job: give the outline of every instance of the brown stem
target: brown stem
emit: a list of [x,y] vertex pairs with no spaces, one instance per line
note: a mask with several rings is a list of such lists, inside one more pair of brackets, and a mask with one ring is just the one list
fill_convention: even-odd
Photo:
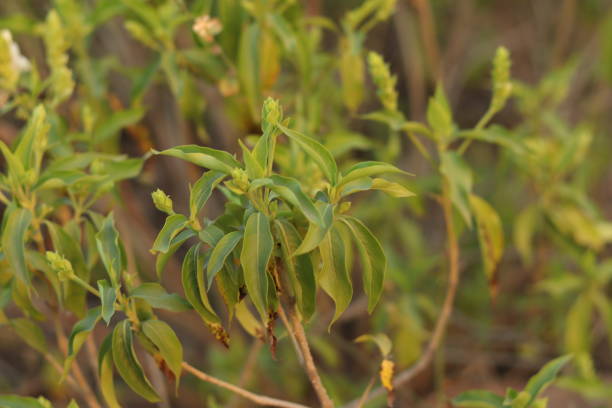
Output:
[[253,393],[235,385],[211,376],[203,372],[192,366],[188,362],[183,362],[182,367],[183,369],[201,380],[215,385],[230,391],[258,405],[287,408],[308,408],[307,406],[266,396]]
[[428,0],[410,0],[416,10],[419,18],[419,24],[423,43],[429,67],[434,81],[438,81],[442,79],[440,61],[440,53],[436,37],[436,29],[431,7]]
[[290,306],[287,313],[289,318],[289,322],[291,326],[290,330],[292,330],[303,357],[305,370],[316,393],[321,404],[322,408],[333,408],[334,405],[325,388],[323,385],[314,361],[300,318],[296,312],[294,307]]
[[[424,370],[431,362],[434,355],[440,344],[445,332],[450,317],[459,280],[459,248],[453,218],[449,184],[445,181],[443,187],[443,193],[440,199],[446,226],[448,248],[449,270],[449,281],[443,307],[436,323],[432,337],[424,353],[414,365],[398,374],[393,381],[394,388],[398,388],[411,380]],[[385,388],[379,387],[370,393],[368,400],[378,397],[386,392]],[[353,401],[345,407],[350,408],[358,406],[359,401]]]

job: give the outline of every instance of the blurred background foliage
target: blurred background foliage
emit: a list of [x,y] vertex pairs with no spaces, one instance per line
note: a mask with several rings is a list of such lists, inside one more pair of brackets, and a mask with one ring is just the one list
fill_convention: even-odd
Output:
[[[499,390],[522,383],[545,362],[562,353],[575,353],[575,365],[549,394],[552,407],[612,406],[612,302],[610,297],[612,222],[612,2],[605,0],[435,0],[146,0],[5,0],[0,3],[0,29],[9,29],[26,57],[39,63],[41,78],[55,76],[54,85],[40,94],[24,93],[16,111],[5,105],[0,122],[0,139],[11,144],[38,99],[44,98],[57,109],[49,114],[53,133],[90,133],[95,151],[136,156],[190,142],[239,153],[238,139],[248,141],[259,132],[261,104],[267,95],[279,99],[295,128],[320,138],[345,169],[357,160],[386,160],[415,174],[408,186],[418,197],[399,201],[378,193],[357,198],[352,209],[381,238],[390,261],[382,301],[369,319],[366,298],[358,296],[328,334],[334,304],[321,296],[318,313],[307,330],[326,385],[335,399],[347,402],[358,396],[378,370],[377,350],[353,340],[364,333],[386,333],[393,342],[392,356],[399,370],[412,364],[423,352],[444,297],[447,278],[443,218],[435,197],[439,174],[389,117],[364,117],[379,108],[385,93],[368,72],[368,50],[381,54],[396,77],[397,108],[409,121],[426,121],[428,101],[438,82],[443,83],[457,128],[473,128],[489,107],[491,88],[490,62],[498,45],[506,46],[512,57],[513,97],[463,156],[473,168],[476,192],[498,210],[507,248],[489,280],[484,272],[477,235],[460,226],[461,280],[450,326],[432,367],[395,393],[398,406],[446,406],[446,399],[472,387]],[[232,348],[227,352],[198,321],[197,315],[162,313],[183,341],[186,358],[214,375],[270,395],[315,403],[288,339],[280,340],[276,361],[261,343],[233,327]],[[178,212],[188,209],[187,183],[199,178],[199,168],[157,155],[146,162],[140,176],[115,187],[113,196],[95,204],[101,212],[115,206],[116,222],[127,247],[129,262],[145,281],[155,277],[155,258],[148,252],[164,219],[154,208],[149,195],[158,186],[172,197]],[[39,354],[24,347],[12,330],[0,330],[0,391],[45,396],[62,405],[69,399]],[[249,406],[223,391],[185,377],[178,395],[169,390],[160,406]],[[316,183],[321,177],[304,162],[282,164],[300,181]],[[169,261],[163,280],[169,290],[181,292],[179,257]],[[210,36],[198,35],[194,20],[208,14],[221,25],[205,26]],[[120,389],[126,407],[149,406],[125,387]],[[222,209],[218,196],[208,208],[211,218]],[[102,327],[94,332],[98,344],[106,333]],[[66,327],[71,327],[77,317],[66,316]],[[69,61],[60,60],[67,49]]]

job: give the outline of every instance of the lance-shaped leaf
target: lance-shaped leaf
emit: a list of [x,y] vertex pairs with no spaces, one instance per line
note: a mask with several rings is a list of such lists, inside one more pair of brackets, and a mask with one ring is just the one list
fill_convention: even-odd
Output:
[[322,216],[323,224],[322,226],[316,224],[310,223],[306,235],[294,253],[295,256],[305,254],[315,249],[321,243],[328,233],[333,223],[333,205],[329,204],[330,203],[317,202],[316,207]]
[[118,403],[115,391],[113,376],[112,340],[112,333],[109,333],[103,341],[100,347],[98,355],[98,376],[100,380],[100,390],[105,401],[109,408],[120,408],[120,404]]
[[472,219],[469,202],[469,196],[471,192],[473,183],[471,170],[458,153],[450,151],[444,151],[441,156],[440,172],[449,184],[451,199],[452,203],[462,216],[467,226],[471,229],[472,223]]
[[504,398],[488,391],[480,390],[470,390],[462,393],[452,400],[453,405],[457,407],[474,408],[502,408],[503,406]]
[[200,288],[204,286],[203,281],[200,285],[200,280],[203,280],[201,276],[200,269],[202,265],[199,261],[199,244],[190,248],[183,261],[182,270],[182,282],[186,298],[193,307],[207,324],[220,324],[220,319],[210,304],[206,292],[202,293]]
[[28,345],[41,353],[45,354],[49,352],[44,334],[41,328],[31,320],[23,318],[10,319],[10,325],[20,338],[28,344]]
[[102,143],[117,133],[123,128],[138,122],[142,117],[146,111],[141,107],[137,107],[130,109],[124,110],[113,113],[109,118],[96,128],[93,134],[93,143],[96,144]]
[[202,209],[210,197],[215,187],[222,181],[225,176],[224,173],[216,171],[208,171],[203,174],[190,189],[190,196],[189,200],[190,212],[190,219],[193,220],[197,217],[198,212]]
[[371,189],[382,191],[392,197],[398,198],[402,198],[409,197],[417,195],[398,183],[392,182],[385,179],[379,178],[373,178]]
[[151,251],[165,253],[169,251],[173,238],[179,234],[184,229],[188,222],[187,218],[181,214],[174,214],[167,217],[163,227],[158,234],[153,244]]
[[234,231],[227,234],[220,239],[211,252],[207,267],[207,288],[210,288],[213,280],[216,275],[222,268],[225,263],[227,258],[239,243],[242,238],[242,233],[238,231]]
[[242,168],[241,164],[230,154],[226,152],[206,147],[195,145],[184,145],[174,147],[160,152],[154,151],[154,153],[179,158],[205,168],[222,172],[229,175],[233,169],[237,167]]
[[238,53],[238,76],[248,104],[253,120],[258,121],[259,112],[258,111],[261,101],[260,56],[259,58],[260,40],[260,29],[258,24],[254,23],[242,28]]
[[319,212],[307,194],[303,191],[299,182],[294,179],[277,175],[273,175],[268,178],[254,180],[251,184],[251,189],[256,189],[260,187],[265,186],[275,192],[283,199],[293,206],[297,207],[310,222],[323,227],[323,221]]
[[471,193],[470,198],[470,204],[476,221],[481,251],[486,277],[491,280],[499,262],[503,254],[504,246],[504,236],[501,221],[496,211],[483,199]]
[[445,143],[450,141],[454,131],[454,127],[452,113],[443,88],[440,84],[436,89],[434,96],[429,99],[426,115],[428,123],[434,134],[434,138],[438,141]]
[[268,218],[262,213],[257,212],[250,215],[247,221],[244,233],[243,244],[240,259],[243,268],[246,287],[249,295],[253,303],[257,309],[263,321],[266,321],[268,312],[268,303],[267,299],[268,291],[267,267],[273,248],[273,238],[271,232]]
[[339,187],[361,178],[388,173],[392,173],[409,174],[388,163],[372,161],[367,161],[365,162],[357,163],[347,170],[340,180]]
[[196,232],[190,229],[185,229],[173,238],[170,244],[168,251],[164,253],[161,252],[157,254],[156,261],[156,273],[159,281],[161,279],[162,272],[172,256],[180,247],[186,240],[196,235]]
[[101,316],[100,317],[101,307],[96,307],[89,310],[83,319],[79,320],[74,326],[68,340],[68,352],[67,357],[64,363],[64,372],[60,381],[63,381],[66,377],[70,369],[70,367],[76,356],[86,339],[94,328]]
[[112,353],[115,366],[120,375],[128,385],[133,390],[144,398],[151,402],[156,402],[160,400],[158,395],[151,385],[148,379],[146,378],[141,366],[137,359],[133,346],[133,336],[131,330],[129,321],[124,320],[115,327],[112,338]]
[[249,179],[256,179],[264,177],[265,173],[265,169],[250,150],[247,148],[241,140],[238,140],[243,154],[243,159],[247,173]]
[[152,282],[144,283],[134,289],[130,292],[130,296],[133,297],[145,300],[151,307],[163,309],[176,312],[186,311],[191,309],[187,301],[177,294],[173,293],[167,293],[165,289],[158,283]]
[[37,398],[31,397],[26,397],[15,395],[0,395],[0,407],[5,408],[48,408],[51,406],[49,401],[42,397]]
[[376,334],[366,334],[362,335],[355,339],[355,343],[370,342],[375,344],[378,348],[382,355],[385,359],[391,352],[392,346],[392,342],[386,334],[382,333]]
[[541,392],[555,380],[560,370],[572,359],[572,355],[567,355],[556,358],[543,366],[537,374],[530,378],[524,390],[526,392],[531,396],[528,402],[525,406],[530,406],[537,398]]
[[294,297],[295,296],[297,305],[302,317],[305,321],[309,320],[315,309],[316,285],[313,266],[309,255],[293,255],[299,244],[300,237],[294,226],[289,222],[282,220],[276,220],[274,224],[278,242],[281,244],[281,256],[285,270],[289,279]]
[[368,312],[371,313],[378,302],[382,291],[387,262],[384,252],[380,243],[367,227],[359,220],[353,217],[341,217],[341,219],[351,232],[360,254],[361,260],[364,290],[368,298]]
[[290,129],[282,125],[278,124],[279,129],[292,140],[296,142],[300,147],[320,168],[323,173],[332,185],[337,185],[338,175],[337,165],[331,153],[320,143],[314,139],[299,132]]
[[101,315],[103,319],[108,325],[111,319],[115,312],[116,290],[105,280],[98,280],[97,284],[100,295],[101,303]]
[[15,149],[15,155],[21,162],[25,169],[29,169],[34,168],[38,174],[43,155],[47,142],[47,134],[49,130],[49,125],[46,121],[46,113],[43,105],[38,105],[31,114],[28,124]]
[[352,284],[347,266],[345,246],[342,235],[334,228],[324,238],[319,248],[322,264],[321,268],[317,274],[318,281],[323,289],[334,301],[336,310],[334,315],[329,325],[328,330],[348,306],[351,300],[353,291]]
[[172,328],[164,322],[159,320],[148,320],[142,323],[142,332],[158,349],[161,356],[174,375],[176,382],[176,388],[178,389],[181,372],[181,365],[183,361],[183,348],[178,338]]
[[109,276],[113,287],[118,287],[119,275],[122,271],[123,267],[123,252],[120,245],[118,233],[114,225],[114,220],[113,213],[110,213],[104,220],[99,231],[96,235],[96,244],[101,258]]
[[4,228],[2,235],[2,248],[5,256],[11,268],[16,276],[28,285],[30,282],[30,273],[27,267],[25,257],[25,246],[26,234],[32,220],[32,214],[28,210],[21,208],[14,208],[7,211]]

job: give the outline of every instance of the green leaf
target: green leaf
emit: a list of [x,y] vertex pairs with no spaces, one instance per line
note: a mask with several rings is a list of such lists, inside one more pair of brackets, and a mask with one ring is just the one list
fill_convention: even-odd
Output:
[[143,116],[145,112],[145,109],[141,107],[137,107],[131,109],[115,112],[103,121],[101,125],[96,128],[93,135],[93,141],[94,145],[102,143],[119,132],[124,127],[137,123]]
[[319,247],[322,263],[321,269],[317,272],[317,279],[322,288],[334,300],[336,311],[328,327],[328,331],[333,324],[348,306],[351,300],[353,291],[352,284],[347,266],[345,246],[342,235],[334,228],[325,237]]
[[34,168],[38,176],[43,156],[47,143],[47,134],[49,130],[49,126],[46,120],[46,113],[43,105],[38,105],[32,113],[28,121],[28,124],[15,149],[15,156],[23,165],[24,169],[29,169]]
[[[252,180],[264,177],[265,173],[265,169],[264,168],[254,155],[244,144],[241,140],[238,140],[243,154],[243,159],[247,173],[248,177]],[[261,141],[261,139],[257,142]]]
[[306,235],[294,253],[295,256],[305,254],[315,249],[323,240],[327,235],[333,223],[333,218],[334,216],[333,211],[334,207],[330,204],[317,201],[316,206],[318,210],[322,215],[323,222],[323,226],[311,223],[309,225]]
[[216,171],[208,171],[203,174],[190,189],[189,208],[190,206],[190,220],[195,220],[199,211],[202,209],[210,197],[214,189],[222,180],[225,176],[224,173]]
[[114,225],[114,217],[112,212],[104,220],[99,231],[96,235],[96,243],[99,254],[110,278],[113,287],[118,287],[120,274],[123,270],[123,252],[120,245],[118,233]]
[[251,185],[251,189],[256,189],[260,187],[265,186],[276,193],[287,202],[297,207],[310,222],[317,225],[322,226],[323,222],[320,214],[310,198],[303,190],[299,182],[293,178],[276,175],[273,175],[268,178],[258,179],[252,181]]
[[165,253],[169,251],[173,238],[179,234],[186,226],[188,222],[187,218],[181,214],[174,214],[167,217],[164,225],[158,234],[153,244],[151,251]]
[[467,226],[471,229],[472,223],[472,218],[469,203],[469,198],[472,188],[473,183],[471,170],[458,153],[451,151],[444,151],[441,156],[440,172],[445,178],[449,185],[451,198],[452,203],[462,216]]
[[371,313],[378,302],[382,292],[385,273],[387,265],[386,257],[380,243],[367,227],[359,220],[353,217],[344,216],[340,219],[350,230],[354,238],[361,257],[361,263],[363,272],[363,284],[364,290],[368,298],[368,312]]
[[337,165],[331,153],[320,143],[314,139],[299,132],[290,129],[280,124],[278,124],[279,129],[292,140],[296,142],[300,147],[320,168],[323,173],[332,185],[336,186],[338,179],[338,172]]
[[129,296],[145,300],[145,301],[155,308],[163,309],[175,312],[181,312],[192,309],[187,301],[177,294],[173,293],[167,293],[165,289],[158,283],[152,282],[144,283],[131,291]]
[[111,319],[115,312],[116,289],[112,288],[106,280],[98,280],[97,283],[98,289],[100,293],[101,305],[101,315],[104,321],[109,324]]
[[282,220],[275,220],[274,224],[278,242],[280,243],[281,255],[284,267],[290,282],[293,294],[295,297],[298,308],[304,320],[308,321],[315,311],[316,293],[316,285],[313,266],[309,255],[293,255],[299,244],[300,237],[294,226],[289,222]]
[[199,251],[200,243],[190,248],[183,261],[182,268],[182,283],[187,300],[193,307],[207,324],[220,324],[220,319],[210,304],[205,291],[202,294],[201,290],[204,286],[201,270],[202,265],[200,263]]
[[83,344],[100,319],[101,307],[96,307],[87,311],[87,312],[84,318],[80,320],[74,325],[68,340],[68,353],[64,363],[64,372],[60,381],[62,383],[68,374],[72,363]]
[[[5,408],[49,408],[50,406],[47,400],[41,397],[37,398],[29,397],[25,397],[14,395],[0,395],[0,407]],[[41,398],[45,403],[41,402]]]
[[235,167],[242,168],[241,164],[230,154],[226,152],[206,147],[195,145],[182,145],[159,152],[155,152],[153,153],[179,158],[205,168],[212,170],[216,170],[229,175]]
[[259,49],[260,45],[260,30],[258,25],[254,23],[243,28],[240,37],[240,41],[238,59],[238,75],[241,83],[241,87],[244,91],[252,117],[256,123],[259,121],[259,109],[261,102],[261,90],[260,67]]
[[263,339],[265,335],[265,329],[259,321],[253,314],[246,304],[246,300],[236,303],[236,310],[235,314],[237,319],[246,332],[252,336],[258,338]]
[[504,236],[501,221],[496,211],[483,199],[471,193],[469,198],[472,211],[476,220],[478,231],[478,235],[485,272],[485,274],[489,281],[493,278],[494,273],[503,254],[504,248]]
[[438,141],[445,143],[449,142],[454,131],[454,127],[452,113],[443,88],[440,84],[436,89],[434,96],[429,99],[426,115],[428,123],[434,134],[434,138]]
[[242,233],[238,231],[233,231],[222,237],[211,252],[207,267],[207,287],[210,288],[213,280],[216,275],[222,268],[225,263],[227,258],[238,244],[242,238]]
[[133,349],[132,338],[132,334],[129,321],[124,320],[115,327],[112,338],[112,353],[114,362],[118,372],[131,389],[149,401],[154,402],[160,401],[160,398],[149,382],[145,375]]
[[20,208],[6,209],[4,229],[2,235],[2,248],[7,261],[17,277],[29,286],[31,278],[30,273],[27,267],[25,257],[25,246],[26,234],[32,220],[32,215],[28,210]]
[[403,186],[398,183],[393,182],[380,178],[374,178],[372,181],[371,189],[381,191],[387,194],[392,197],[399,198],[411,197],[417,195],[410,191]]
[[159,320],[146,320],[141,326],[143,334],[156,346],[160,354],[174,375],[177,389],[179,385],[181,372],[181,365],[183,361],[183,348],[178,338],[172,328],[164,322]]
[[530,378],[524,390],[530,395],[529,401],[526,405],[527,407],[535,401],[542,391],[552,383],[556,378],[560,370],[572,359],[572,355],[566,355],[557,358],[547,363],[537,374]]
[[517,250],[525,264],[530,265],[533,258],[533,239],[539,225],[541,218],[541,213],[539,207],[535,205],[531,205],[521,211],[517,217],[515,218],[513,234],[513,240]]
[[252,301],[260,314],[262,321],[266,321],[268,317],[268,301],[267,297],[268,291],[267,266],[271,256],[273,248],[273,239],[268,218],[262,213],[257,212],[250,215],[247,221],[244,233],[243,244],[240,259],[244,272],[244,277],[247,290]]
[[10,319],[10,324],[13,329],[22,340],[26,342],[29,346],[42,353],[45,354],[49,352],[44,334],[41,328],[31,320],[23,318]]
[[381,353],[384,359],[390,354],[392,347],[391,341],[387,335],[383,333],[373,335],[371,334],[366,334],[362,335],[355,339],[355,342],[359,343],[364,342],[373,342],[377,346]]
[[453,405],[458,407],[473,408],[502,408],[504,398],[488,391],[480,390],[470,390],[462,393],[452,400]]
[[100,390],[105,401],[109,408],[120,408],[120,405],[117,400],[113,378],[112,340],[112,333],[108,334],[100,346],[98,357],[98,375],[100,382]]
[[355,180],[365,177],[369,177],[375,175],[387,173],[392,173],[409,174],[388,163],[372,161],[367,161],[358,163],[348,169],[342,177],[338,186],[340,187]]
[[196,232],[190,229],[187,229],[182,231],[171,240],[170,246],[167,252],[163,253],[158,253],[156,260],[156,273],[159,281],[161,279],[161,275],[167,264],[172,256],[185,241],[190,238],[196,235]]

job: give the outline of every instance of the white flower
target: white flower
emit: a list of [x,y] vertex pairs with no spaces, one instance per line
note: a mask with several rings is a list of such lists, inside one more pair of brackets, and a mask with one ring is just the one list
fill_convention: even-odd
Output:
[[222,28],[221,22],[217,18],[212,18],[208,15],[203,15],[195,20],[193,27],[193,30],[205,41],[209,43],[213,42],[213,37],[221,32]]
[[9,44],[13,69],[19,72],[29,71],[31,67],[30,61],[25,57],[21,53],[20,49],[17,43],[13,40],[12,35],[10,31],[5,29],[5,30],[0,31],[0,34],[8,44]]

